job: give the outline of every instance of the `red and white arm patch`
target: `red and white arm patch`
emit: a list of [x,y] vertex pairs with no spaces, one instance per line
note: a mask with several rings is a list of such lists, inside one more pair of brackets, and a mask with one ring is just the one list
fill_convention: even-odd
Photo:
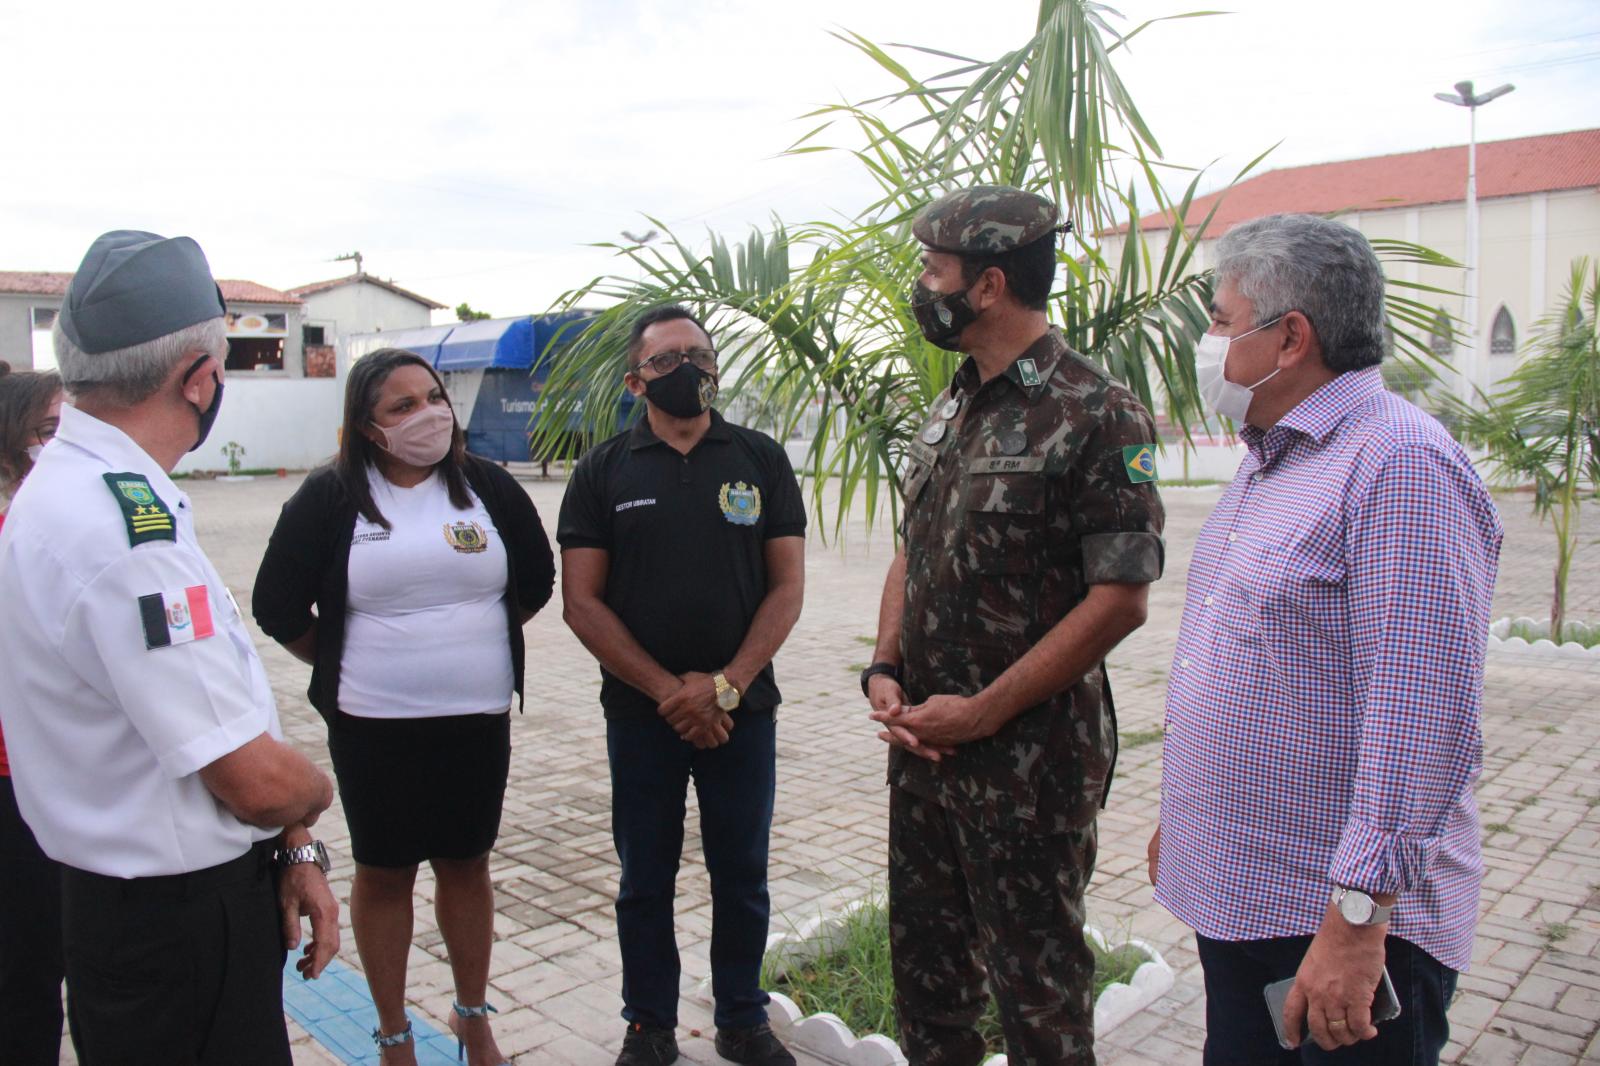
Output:
[[211,605],[206,585],[196,585],[183,588],[140,596],[138,603],[147,649],[154,649],[211,637],[214,633]]

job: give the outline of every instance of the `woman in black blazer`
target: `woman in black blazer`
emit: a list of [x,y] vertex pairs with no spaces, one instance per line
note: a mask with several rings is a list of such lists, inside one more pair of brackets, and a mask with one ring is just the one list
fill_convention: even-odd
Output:
[[314,471],[284,507],[258,573],[253,595],[254,615],[262,630],[312,667],[309,699],[329,723],[329,744],[357,867],[349,906],[355,939],[379,1017],[374,1036],[386,1065],[415,1062],[405,1007],[406,963],[412,940],[414,879],[420,862],[429,861],[436,879],[436,912],[457,987],[451,1022],[473,1066],[503,1062],[489,1027],[487,994],[494,905],[487,858],[498,832],[509,765],[509,710],[513,692],[521,700],[525,656],[522,625],[550,599],[554,578],[553,553],[534,507],[521,486],[499,466],[468,453],[441,379],[425,360],[401,349],[383,349],[355,362],[348,377],[341,448],[333,465]]

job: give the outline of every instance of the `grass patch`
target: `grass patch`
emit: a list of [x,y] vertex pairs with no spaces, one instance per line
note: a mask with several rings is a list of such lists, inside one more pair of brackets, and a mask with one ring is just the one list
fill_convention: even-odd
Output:
[[1124,749],[1132,749],[1161,741],[1164,737],[1164,728],[1158,726],[1150,729],[1132,731],[1122,734],[1120,738],[1120,747]]
[[856,642],[867,647],[875,647],[878,639],[874,636],[865,636],[859,635],[851,638]]
[[1488,833],[1511,832],[1511,827],[1508,823],[1496,822],[1494,823],[1488,823],[1483,826],[1483,830]]
[[852,663],[845,667],[846,672],[853,674],[858,674],[865,669],[870,664],[864,663]]
[[[858,1036],[876,1032],[898,1041],[899,1035],[895,1017],[887,906],[879,899],[848,913],[831,951],[802,966],[792,967],[780,977],[774,972],[780,959],[770,956],[763,966],[762,983],[765,988],[785,994],[807,1015],[824,1011],[835,1014]],[[1137,968],[1149,958],[1141,951],[1127,945],[1105,954],[1090,941],[1096,957],[1095,997],[1113,982],[1128,982]],[[997,1009],[991,996],[977,1027],[994,1055],[1005,1051]]]
[[1545,926],[1544,936],[1548,943],[1553,944],[1558,943],[1566,939],[1573,931],[1572,926],[1566,923],[1550,923]]

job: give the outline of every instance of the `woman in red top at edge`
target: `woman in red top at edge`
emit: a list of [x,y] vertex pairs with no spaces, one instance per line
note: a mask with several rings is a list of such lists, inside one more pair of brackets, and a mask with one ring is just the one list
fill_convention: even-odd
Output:
[[[0,734],[0,1057],[13,1066],[56,1066],[62,1028],[61,986],[63,978],[59,865],[45,855],[17,808],[3,741]],[[54,372],[12,372],[8,364],[0,360],[0,524],[11,499],[39,456],[40,450],[55,434],[63,398],[61,378]]]

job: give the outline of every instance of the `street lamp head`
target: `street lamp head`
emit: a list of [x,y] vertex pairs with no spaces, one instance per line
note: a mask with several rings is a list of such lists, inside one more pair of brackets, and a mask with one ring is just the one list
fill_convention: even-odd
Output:
[[1454,84],[1458,93],[1434,93],[1435,98],[1443,102],[1474,109],[1498,98],[1514,90],[1514,85],[1505,84],[1480,95],[1474,95],[1472,80],[1465,80]]

